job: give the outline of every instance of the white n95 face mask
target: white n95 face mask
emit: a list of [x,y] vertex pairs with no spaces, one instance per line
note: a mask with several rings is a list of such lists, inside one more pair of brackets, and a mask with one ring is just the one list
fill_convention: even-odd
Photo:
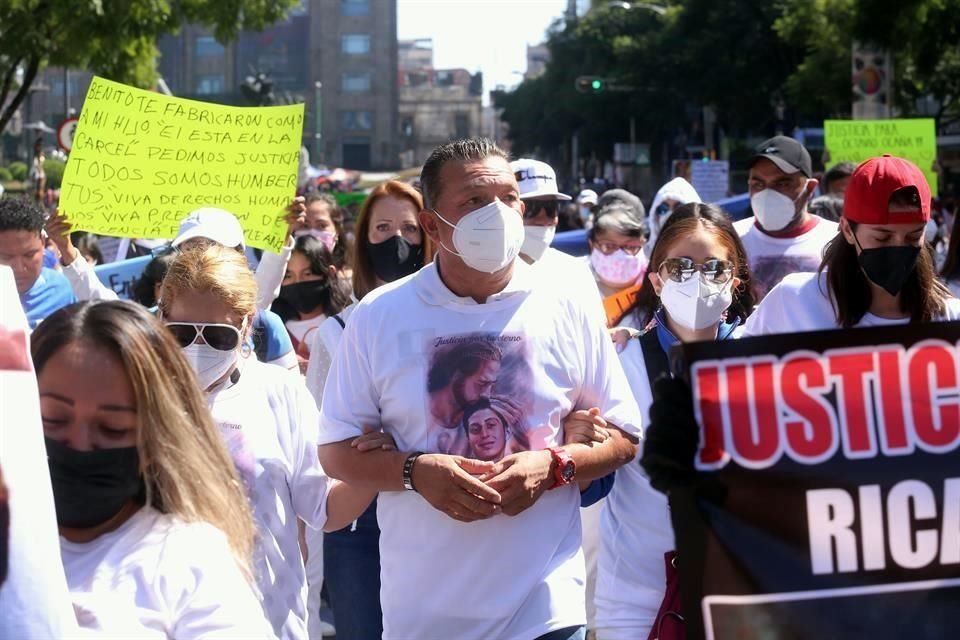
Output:
[[535,261],[540,259],[551,244],[556,232],[556,227],[552,225],[548,226],[531,226],[524,226],[525,237],[520,250],[520,253],[527,256]]
[[210,387],[224,376],[236,365],[239,355],[238,350],[222,351],[205,344],[195,343],[182,348],[182,352],[198,377],[202,389],[205,393]]
[[666,279],[660,295],[661,303],[673,321],[690,330],[701,330],[720,323],[724,313],[733,302],[733,278],[722,284],[707,283],[700,273],[696,273],[685,282],[677,282],[671,279]]
[[765,189],[750,196],[751,206],[755,216],[764,230],[775,232],[785,229],[795,218],[797,214],[795,201],[784,195],[772,189]]
[[516,258],[525,239],[524,227],[520,213],[497,199],[489,204],[467,214],[456,225],[450,222],[434,209],[438,218],[453,229],[453,237],[454,251],[441,243],[442,248],[461,258],[468,267],[486,273],[494,273],[505,268]]

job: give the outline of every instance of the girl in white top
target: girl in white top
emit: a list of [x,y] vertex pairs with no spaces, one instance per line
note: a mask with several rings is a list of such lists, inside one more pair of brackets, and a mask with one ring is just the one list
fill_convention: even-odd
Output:
[[[712,205],[693,203],[677,207],[661,228],[659,237],[651,253],[651,268],[639,294],[636,306],[628,312],[649,328],[645,334],[630,340],[620,357],[641,411],[646,419],[652,399],[651,386],[654,378],[669,372],[666,353],[673,343],[731,338],[737,326],[749,315],[754,303],[747,257],[740,239],[725,213]],[[632,640],[648,637],[665,593],[665,554],[675,548],[666,496],[653,490],[641,467],[635,462],[617,469],[615,482],[601,513],[601,541],[596,596],[598,640]]]
[[32,336],[32,354],[37,373],[43,425],[61,540],[61,554],[78,625],[112,637],[163,638],[271,638],[275,636],[258,605],[250,564],[255,532],[242,487],[197,386],[195,377],[172,337],[148,311],[135,304],[117,301],[72,305],[47,318]]
[[744,336],[958,319],[960,315],[960,302],[937,280],[932,257],[924,242],[926,224],[930,217],[931,192],[923,173],[909,160],[888,156],[866,160],[852,175],[845,195],[844,214],[839,223],[840,233],[827,245],[819,274],[792,274],[772,289],[746,324]]
[[324,320],[340,312],[349,302],[348,294],[344,291],[331,253],[320,241],[311,236],[302,236],[296,240],[293,251],[288,263],[279,295],[272,308],[283,320],[294,344],[295,351],[302,360],[305,369],[313,334]]
[[254,571],[263,599],[263,608],[278,637],[294,639],[306,639],[306,580],[299,542],[298,519],[313,528],[339,529],[357,517],[375,497],[373,492],[358,490],[327,478],[318,460],[319,413],[299,374],[263,364],[250,355],[246,340],[256,308],[256,283],[241,253],[216,245],[188,250],[177,257],[165,277],[159,306],[161,315],[193,367],[249,497],[259,534],[254,552]]

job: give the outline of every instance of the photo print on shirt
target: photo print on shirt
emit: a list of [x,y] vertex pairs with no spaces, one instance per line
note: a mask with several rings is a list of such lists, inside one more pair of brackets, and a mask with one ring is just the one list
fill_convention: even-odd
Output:
[[819,269],[820,263],[819,259],[803,256],[760,256],[752,261],[751,266],[755,291],[758,300],[762,300],[771,289],[779,283],[788,275],[799,273],[815,272]]
[[429,431],[430,447],[440,453],[456,455],[487,461],[497,461],[511,454],[532,449],[528,420],[534,405],[533,377],[526,340],[522,335],[476,333],[433,338],[427,346],[430,362],[427,375],[427,411],[430,421]]

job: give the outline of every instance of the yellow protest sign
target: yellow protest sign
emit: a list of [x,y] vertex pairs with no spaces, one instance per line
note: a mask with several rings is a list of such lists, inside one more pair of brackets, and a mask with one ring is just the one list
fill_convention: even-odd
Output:
[[872,157],[889,154],[911,160],[923,171],[930,185],[933,195],[938,194],[938,179],[933,167],[937,156],[935,119],[894,119],[890,120],[828,120],[824,122],[825,146],[830,158],[829,165],[841,162],[860,163]]
[[223,208],[236,215],[244,229],[247,245],[279,252],[286,236],[285,210],[296,191],[303,122],[303,105],[264,107],[232,107],[170,97],[95,77],[90,86],[79,119],[61,188],[60,207],[74,228],[106,235],[139,238],[174,238],[181,219],[192,210],[206,206]]

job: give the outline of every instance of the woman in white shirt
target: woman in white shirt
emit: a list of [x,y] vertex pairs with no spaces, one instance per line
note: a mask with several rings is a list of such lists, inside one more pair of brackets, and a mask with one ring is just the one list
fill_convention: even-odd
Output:
[[163,282],[159,311],[193,368],[248,494],[259,533],[253,563],[267,618],[280,638],[306,639],[306,580],[299,542],[298,519],[314,529],[338,529],[357,518],[376,495],[327,478],[318,461],[319,413],[299,374],[257,362],[246,343],[256,308],[257,292],[254,276],[240,252],[217,245],[186,250],[173,261]]
[[[398,181],[387,181],[374,188],[364,203],[356,222],[356,241],[353,253],[353,279],[354,301],[361,299],[375,288],[411,274],[433,259],[432,241],[420,230],[418,215],[423,207],[422,197],[413,187]],[[378,640],[382,634],[379,594],[379,532],[375,501],[353,524],[339,531],[323,535],[322,546],[326,559],[326,586],[339,635],[356,640]],[[354,308],[352,304],[338,314],[326,319],[314,333],[306,375],[308,387],[320,407],[325,382],[345,325]],[[318,603],[324,569],[311,560],[308,564],[311,600]],[[307,540],[312,559],[319,557],[320,540],[318,534],[308,531]]]
[[930,218],[931,192],[924,173],[910,161],[890,156],[867,160],[855,170],[848,185],[838,235],[827,245],[819,274],[791,274],[769,292],[745,326],[744,336],[960,319],[960,304],[937,279],[931,254],[924,246],[926,224]]
[[[648,331],[629,341],[620,358],[636,398],[645,418],[652,401],[652,382],[669,371],[667,350],[679,342],[729,339],[752,310],[754,302],[747,257],[741,241],[725,212],[712,205],[693,203],[677,207],[660,230],[659,237],[651,252],[651,265],[634,307],[627,313],[639,319]],[[607,497],[601,515],[601,537],[596,594],[598,640],[620,640],[648,637],[665,593],[665,554],[675,549],[666,497],[654,491],[640,466],[635,463],[618,468],[612,490]]]
[[250,561],[256,531],[237,475],[196,384],[196,378],[171,336],[148,311],[132,303],[113,302],[75,304],[47,318],[32,336],[32,354],[35,365],[65,572],[79,626],[117,637],[158,638],[195,638],[274,637],[255,596]]

